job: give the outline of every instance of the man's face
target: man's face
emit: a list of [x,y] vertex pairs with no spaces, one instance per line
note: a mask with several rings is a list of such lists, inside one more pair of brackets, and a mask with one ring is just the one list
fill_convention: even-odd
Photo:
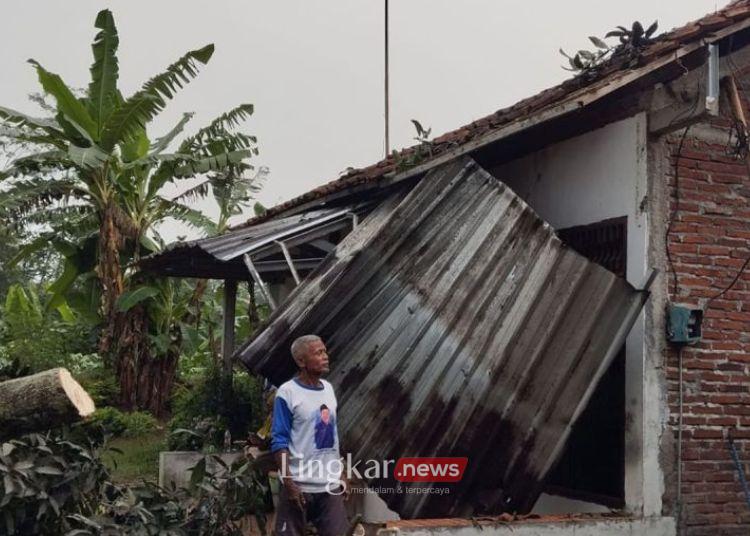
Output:
[[330,413],[328,409],[322,409],[321,412],[321,419],[323,423],[328,424],[330,419]]
[[305,359],[305,369],[310,373],[318,375],[327,374],[329,371],[329,361],[326,347],[322,341],[313,341],[307,345],[307,351]]

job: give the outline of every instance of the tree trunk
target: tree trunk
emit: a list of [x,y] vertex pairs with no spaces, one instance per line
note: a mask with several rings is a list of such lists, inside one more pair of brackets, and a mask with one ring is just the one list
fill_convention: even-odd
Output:
[[109,205],[104,211],[100,228],[98,275],[102,288],[102,314],[105,324],[99,344],[100,351],[114,367],[120,390],[120,407],[125,410],[149,410],[157,416],[164,416],[175,373],[176,361],[157,359],[152,355],[148,341],[149,320],[144,305],[139,304],[124,312],[117,311],[116,303],[125,290],[123,272],[119,256],[126,239],[136,242],[136,258],[139,232],[116,205]]
[[117,375],[120,385],[120,406],[127,411],[140,410],[147,410],[157,417],[165,417],[175,377],[181,343],[181,333],[179,329],[174,330],[172,342],[166,355],[153,355],[145,338],[148,331],[148,315],[143,305],[139,304],[131,308],[126,315],[121,315],[118,339],[117,366]]
[[117,224],[116,209],[115,205],[108,205],[103,212],[100,224],[100,232],[98,250],[99,257],[98,261],[97,272],[102,289],[102,316],[104,323],[99,343],[99,350],[102,356],[106,358],[110,357],[112,349],[116,346],[118,331],[118,313],[116,309],[117,300],[124,290],[123,274],[118,253],[123,245],[122,234]]
[[148,332],[148,320],[146,311],[142,304],[137,304],[125,313],[117,313],[114,320],[117,336],[113,349],[115,357],[114,361],[116,373],[120,389],[120,406],[124,409],[130,411],[143,408],[141,403],[140,382],[141,371],[151,359],[150,348],[146,341],[146,336]]
[[0,439],[19,436],[25,433],[39,431],[76,421],[93,413],[95,409],[94,402],[86,392],[72,377],[66,369],[56,368],[36,374],[0,383]]
[[194,325],[196,329],[200,329],[202,307],[203,303],[203,297],[208,287],[208,279],[197,279],[195,285],[195,287],[191,296],[188,308],[184,319],[185,323]]
[[140,408],[149,411],[158,418],[162,418],[166,416],[171,393],[174,383],[179,354],[171,351],[167,355],[150,358],[141,368],[139,376],[138,388]]

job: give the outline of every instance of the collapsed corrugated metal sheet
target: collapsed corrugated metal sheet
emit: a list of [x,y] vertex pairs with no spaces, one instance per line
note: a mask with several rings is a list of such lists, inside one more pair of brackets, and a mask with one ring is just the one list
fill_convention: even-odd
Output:
[[[341,207],[313,210],[297,215],[274,219],[255,226],[229,232],[219,236],[175,243],[163,252],[146,257],[140,261],[141,269],[170,276],[231,278],[248,279],[247,270],[242,259],[243,254],[251,254],[254,260],[260,260],[259,267],[262,272],[267,265],[261,261],[271,255],[280,253],[278,242],[283,241],[289,248],[352,226],[352,215],[362,216],[372,209],[372,203],[358,203]],[[308,269],[318,265],[324,254],[311,259],[296,259],[300,269]],[[277,262],[270,265],[286,270],[284,262]]]
[[[339,428],[343,447],[357,460],[394,459],[410,456],[466,456],[469,460],[465,476],[445,495],[408,493],[408,488],[427,484],[406,484],[404,492],[382,496],[403,518],[465,515],[480,511],[528,511],[538,496],[543,479],[561,451],[571,427],[622,343],[647,295],[563,245],[546,223],[508,188],[466,158],[431,171],[406,197],[388,199],[340,244],[272,316],[262,332],[238,351],[238,357],[250,368],[280,384],[295,372],[288,348],[295,337],[315,332],[325,339],[331,354],[331,380],[339,396]],[[396,484],[391,477],[370,483],[386,487]]]

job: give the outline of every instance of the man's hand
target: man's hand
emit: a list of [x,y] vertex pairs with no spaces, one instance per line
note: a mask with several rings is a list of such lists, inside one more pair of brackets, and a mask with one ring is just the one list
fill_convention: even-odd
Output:
[[293,503],[297,504],[300,509],[304,511],[305,500],[302,492],[297,484],[293,481],[289,475],[288,466],[289,453],[287,449],[279,449],[274,455],[279,473],[278,474],[279,481],[286,490],[290,499]]
[[305,505],[305,500],[304,495],[297,484],[290,478],[286,477],[281,479],[282,484],[285,488],[288,494],[290,500],[300,508],[300,510],[304,511]]

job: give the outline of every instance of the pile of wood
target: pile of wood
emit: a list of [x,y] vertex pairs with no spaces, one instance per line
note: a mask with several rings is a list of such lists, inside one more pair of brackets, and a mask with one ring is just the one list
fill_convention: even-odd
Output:
[[69,371],[63,368],[56,368],[32,375],[0,383],[0,441],[27,433],[40,431],[77,421],[95,412],[95,404],[89,395],[71,375]]

